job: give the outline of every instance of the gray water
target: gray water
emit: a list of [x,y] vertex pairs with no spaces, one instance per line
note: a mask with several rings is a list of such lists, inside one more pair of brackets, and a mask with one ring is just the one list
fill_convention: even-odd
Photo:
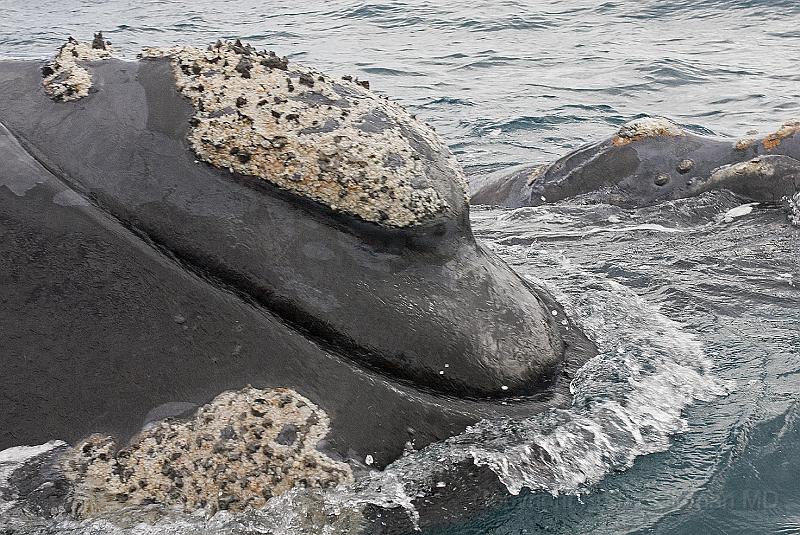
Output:
[[[333,496],[289,495],[250,515],[218,515],[212,519],[168,513],[154,524],[140,525],[136,511],[87,523],[66,521],[43,526],[25,518],[14,524],[18,529],[87,533],[285,533],[348,529],[341,521],[311,521],[307,511],[354,511],[365,502],[405,508],[436,468],[468,457],[495,470],[513,495],[498,508],[474,514],[440,534],[629,533],[635,534],[800,533],[800,231],[788,223],[786,207],[753,205],[722,192],[639,210],[568,203],[514,211],[475,207],[472,213],[475,233],[525,277],[551,291],[601,348],[599,357],[588,363],[573,386],[575,402],[572,408],[516,421],[484,422],[456,437],[415,454]],[[787,1],[629,2],[351,2],[142,2],[30,2],[0,1],[0,56],[38,58],[49,56],[68,34],[84,39],[100,28],[120,52],[132,58],[142,45],[201,44],[220,38],[239,38],[335,74],[355,74],[430,122],[451,146],[472,178],[517,164],[549,161],[584,143],[608,136],[619,123],[645,114],[666,116],[698,132],[733,136],[751,129],[766,130],[800,114],[800,80],[796,51],[800,49],[800,3]]]

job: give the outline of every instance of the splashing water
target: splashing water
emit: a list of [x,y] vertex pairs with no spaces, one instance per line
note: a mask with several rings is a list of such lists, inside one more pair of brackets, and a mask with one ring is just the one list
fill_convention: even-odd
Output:
[[795,226],[800,226],[800,192],[798,192],[790,199],[789,203],[791,211],[790,220]]
[[[371,472],[349,486],[341,486],[331,491],[296,491],[271,499],[263,510],[245,513],[222,512],[211,518],[162,509],[150,513],[160,518],[144,532],[169,533],[179,529],[202,529],[209,532],[298,533],[343,533],[356,528],[363,519],[359,513],[368,505],[404,509],[414,522],[418,517],[412,501],[434,486],[439,474],[465,461],[490,468],[514,495],[524,488],[544,491],[554,495],[586,493],[609,472],[628,468],[636,457],[667,449],[670,436],[687,429],[681,411],[695,400],[708,400],[727,391],[725,385],[713,376],[701,343],[629,288],[574,264],[562,255],[526,245],[494,245],[495,249],[531,281],[543,286],[557,298],[571,318],[597,343],[600,353],[581,368],[572,383],[573,405],[565,409],[556,409],[527,418],[482,421],[457,436],[402,457],[380,472]],[[129,508],[86,521],[58,520],[58,530],[73,530],[77,533],[140,533],[142,511]],[[44,451],[45,446],[22,451],[30,458]]]

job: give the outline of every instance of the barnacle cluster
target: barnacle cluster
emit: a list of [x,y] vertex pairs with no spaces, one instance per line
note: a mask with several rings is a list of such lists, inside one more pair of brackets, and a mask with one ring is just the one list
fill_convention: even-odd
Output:
[[126,506],[153,503],[181,507],[187,511],[203,509],[212,514],[218,510],[239,510],[262,507],[268,499],[297,487],[324,488],[351,481],[352,475],[349,465],[334,460],[315,448],[329,430],[330,422],[325,413],[306,398],[289,389],[262,390],[249,387],[240,391],[223,393],[201,408],[187,421],[166,420],[141,432],[127,447],[119,449],[111,437],[95,435],[76,445],[63,459],[65,473],[75,486],[72,509],[76,517],[88,517]]
[[791,137],[800,131],[800,121],[788,121],[781,125],[779,129],[772,133],[767,135],[762,142],[765,150],[770,151],[778,147],[784,139]]
[[734,180],[741,177],[760,177],[761,180],[772,178],[776,173],[776,169],[772,161],[767,157],[757,157],[744,162],[738,162],[721,166],[712,171],[709,181],[713,183],[723,183],[728,180]]
[[79,63],[84,62],[104,60],[113,57],[113,51],[110,43],[104,40],[102,33],[98,31],[91,45],[79,42],[71,37],[59,49],[54,59],[45,65],[42,69],[43,85],[47,94],[53,99],[59,101],[72,101],[87,96],[92,85],[91,73]]
[[661,117],[652,118],[650,117],[645,117],[630,121],[622,125],[612,140],[613,144],[618,146],[623,145],[646,138],[663,137],[675,137],[685,135],[684,131],[677,125],[668,119]]
[[194,47],[150,48],[143,51],[142,58],[170,57],[179,90],[192,101],[196,111],[189,140],[194,152],[207,163],[236,173],[257,177],[284,189],[368,221],[391,227],[406,227],[434,220],[451,209],[431,173],[459,181],[458,187],[466,191],[462,170],[452,155],[430,128],[418,121],[400,106],[370,91],[367,83],[348,77],[335,79],[266,51],[261,52],[238,42],[218,42],[204,50]]

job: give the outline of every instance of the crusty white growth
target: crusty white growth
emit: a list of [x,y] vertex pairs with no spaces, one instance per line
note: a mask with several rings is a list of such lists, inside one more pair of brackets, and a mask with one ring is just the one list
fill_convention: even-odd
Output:
[[725,165],[713,170],[709,180],[713,183],[723,182],[727,180],[745,176],[751,177],[770,178],[775,175],[776,169],[772,162],[765,158],[754,158],[748,161]]
[[778,147],[784,139],[794,136],[800,129],[800,121],[788,121],[781,125],[777,131],[766,136],[765,137],[762,143],[764,147],[768,152]]
[[544,176],[548,169],[549,165],[538,165],[532,169],[528,176],[527,181],[528,186],[532,185],[535,181]]
[[466,196],[466,186],[460,166],[432,130],[415,119],[400,106],[373,93],[355,79],[334,80],[312,69],[238,43],[220,43],[206,50],[190,47],[143,50],[143,58],[171,56],[178,89],[193,102],[196,112],[189,140],[199,158],[215,166],[242,174],[254,176],[340,211],[386,226],[406,227],[432,220],[451,209],[430,179],[425,155],[410,143],[409,134],[429,149],[432,154],[445,155],[445,176],[456,177]]
[[98,34],[101,40],[95,39],[95,45],[82,43],[70,37],[66,43],[60,47],[57,56],[42,69],[44,87],[46,92],[52,99],[62,101],[70,101],[79,99],[88,95],[92,84],[91,74],[79,62],[104,60],[113,57],[113,52],[111,46],[102,40],[102,35]]
[[744,151],[748,149],[754,145],[756,141],[754,138],[741,138],[736,141],[734,148],[738,151]]
[[141,432],[126,448],[118,449],[112,438],[95,435],[75,446],[63,459],[66,476],[75,484],[73,512],[78,517],[88,517],[129,505],[155,503],[182,507],[186,511],[204,509],[211,514],[221,509],[238,510],[262,507],[268,499],[297,487],[324,488],[351,481],[352,475],[349,465],[333,460],[316,449],[318,442],[328,433],[330,422],[325,413],[304,397],[289,389],[262,390],[249,387],[240,391],[223,393],[202,408],[188,421],[166,420]]
[[630,121],[621,126],[613,140],[615,145],[623,145],[641,139],[655,137],[673,137],[685,135],[684,131],[677,125],[668,119],[661,117],[652,118],[646,117]]

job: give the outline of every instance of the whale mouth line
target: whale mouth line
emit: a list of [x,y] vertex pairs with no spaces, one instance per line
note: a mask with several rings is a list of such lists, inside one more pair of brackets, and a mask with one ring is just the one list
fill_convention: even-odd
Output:
[[[409,374],[399,365],[392,366],[390,361],[359,345],[351,339],[285,300],[271,300],[266,291],[257,287],[233,270],[225,270],[224,274],[202,266],[203,262],[183,257],[155,240],[148,233],[117,220],[126,228],[165,258],[173,262],[219,290],[225,291],[247,304],[271,316],[312,341],[327,352],[363,371],[376,375],[387,381],[435,397],[474,403],[490,402],[517,403],[541,403],[553,398],[555,389],[560,380],[558,370],[553,374],[557,377],[553,379],[546,376],[540,381],[531,382],[526,390],[503,390],[497,395],[458,395],[453,390]],[[530,284],[526,282],[529,291],[533,291]]]

